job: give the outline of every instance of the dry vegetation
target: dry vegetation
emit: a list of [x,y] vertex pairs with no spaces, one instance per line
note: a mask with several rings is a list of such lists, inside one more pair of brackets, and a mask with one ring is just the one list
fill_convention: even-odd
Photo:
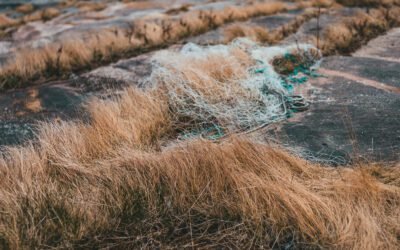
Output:
[[[367,12],[359,12],[356,16],[345,18],[336,23],[332,24],[323,31],[322,38],[319,43],[324,55],[328,55],[338,53],[345,54],[349,54],[362,45],[393,27],[398,27],[400,24],[400,7],[393,6],[389,8],[379,8],[371,9]],[[314,38],[314,43],[317,44],[316,38]]]
[[25,23],[37,21],[41,20],[44,21],[48,21],[60,15],[60,10],[56,8],[51,7],[40,10],[38,10],[30,14],[26,15],[22,18],[22,21]]
[[29,22],[40,21],[48,21],[60,15],[60,11],[56,8],[50,7],[34,11],[34,9],[32,5],[22,5],[17,8],[17,11],[26,14],[20,18],[15,19],[11,18],[4,14],[0,14],[0,32],[4,33],[7,32],[7,29],[19,26]]
[[[245,78],[254,62],[246,53],[237,48],[230,51],[230,57],[216,55],[197,60],[174,59],[181,63],[172,70],[185,81],[180,85],[172,78],[159,77],[159,85],[145,91],[130,87],[113,99],[93,99],[86,105],[90,121],[58,122],[41,124],[36,140],[27,142],[25,146],[5,148],[0,155],[0,249],[52,248],[224,248],[289,248],[400,249],[400,165],[392,166],[359,163],[343,169],[310,163],[276,146],[240,136],[231,136],[223,140],[212,142],[200,139],[177,140],[180,132],[200,126],[205,122],[191,99],[184,95],[189,86],[209,104],[224,104],[236,107],[237,101],[232,98],[247,95],[239,88],[234,88],[239,80]],[[230,9],[223,12],[201,12],[194,16],[184,15],[180,20],[168,19],[161,23],[156,22],[136,23],[130,31],[112,30],[103,32],[85,40],[75,40],[33,51],[21,51],[10,66],[2,72],[4,87],[15,87],[11,83],[69,72],[91,66],[97,61],[109,61],[120,55],[147,45],[156,46],[190,34],[195,34],[230,21],[278,11],[284,7],[266,5],[262,8]],[[382,9],[378,8],[347,19],[324,32],[321,43],[325,53],[342,52],[398,24],[398,8]],[[306,20],[314,16],[314,12],[306,16],[302,16],[275,33],[261,33],[231,27],[233,36],[251,35],[272,43],[292,33]],[[221,113],[210,118],[225,128],[229,126]],[[232,92],[226,93],[228,84]]]
[[398,0],[337,0],[337,2],[343,5],[348,6],[361,6],[363,7],[368,6],[370,7],[385,6],[400,5],[400,1]]
[[284,73],[289,74],[300,68],[291,61],[295,61],[308,71],[320,58],[320,53],[315,48],[304,45],[286,46],[271,48],[260,46],[248,39],[239,39],[228,45],[218,45],[203,48],[193,44],[189,44],[183,47],[181,52],[163,51],[156,54],[153,58],[152,74],[148,82],[163,89],[168,97],[169,110],[174,113],[175,124],[184,135],[190,136],[198,133],[207,138],[255,128],[278,120],[287,118],[288,113],[282,96],[288,96],[288,89],[292,87],[291,83],[285,77],[280,75],[282,66],[288,70]]
[[76,7],[80,9],[80,11],[86,12],[89,11],[100,11],[106,8],[107,5],[105,3],[95,2],[79,2],[75,4]]
[[[44,248],[207,248],[316,248],[363,249],[396,249],[400,247],[400,166],[390,166],[359,164],[346,168],[335,168],[310,163],[275,146],[242,137],[233,136],[214,142],[198,139],[179,141],[175,140],[183,127],[193,127],[205,121],[193,118],[190,123],[183,121],[176,98],[172,94],[164,77],[161,83],[145,91],[131,87],[113,99],[93,99],[86,105],[90,121],[42,123],[36,140],[20,147],[6,148],[0,156],[0,248],[9,249]],[[175,69],[177,75],[183,75],[188,84],[210,102],[219,102],[235,106],[235,101],[225,95],[224,83],[235,84],[234,80],[246,77],[246,69],[254,62],[242,51],[234,48],[231,52],[236,59],[221,57],[182,61]],[[229,97],[244,95],[237,90]],[[185,108],[197,113],[190,105]]]
[[[108,29],[84,37],[76,38],[47,45],[46,47],[33,50],[29,49],[18,50],[14,58],[10,59],[0,70],[0,89],[13,88],[55,78],[66,77],[69,73],[84,71],[116,60],[120,58],[129,57],[149,49],[167,45],[188,36],[199,34],[227,23],[234,21],[242,21],[255,16],[273,14],[284,10],[288,8],[284,3],[272,2],[232,7],[219,11],[190,11],[178,17],[169,17],[159,20],[139,20],[129,24],[129,29]],[[384,1],[377,8],[362,12],[358,15],[341,20],[322,32],[320,40],[311,37],[312,41],[322,49],[325,55],[337,53],[347,54],[353,51],[362,44],[391,28],[399,25],[399,12],[400,7],[396,7],[397,1]],[[258,26],[242,24],[235,24],[225,29],[226,43],[237,37],[246,36],[250,37],[257,41],[273,44],[277,43],[289,35],[296,32],[302,24],[318,15],[318,10],[311,10],[299,16],[294,20],[273,31],[269,31]],[[59,14],[58,9],[49,9],[39,10],[24,16],[24,22],[42,19],[48,20]],[[333,0],[316,0],[314,1],[296,1],[299,8],[314,6],[326,7],[336,6]],[[81,3],[70,1],[63,4],[80,6],[83,10],[101,9],[105,7],[101,4]],[[4,17],[0,21],[0,27],[15,25],[19,21]],[[129,2],[128,5],[147,6],[149,2]],[[364,0],[353,4],[367,4]],[[354,3],[348,2],[349,6]]]
[[92,119],[89,125],[79,122],[65,122],[43,125],[38,136],[38,142],[24,147],[7,149],[0,160],[0,247],[13,249],[58,247],[65,248],[104,248],[203,247],[264,248],[273,247],[365,249],[395,249],[399,247],[400,226],[400,167],[387,167],[375,165],[357,165],[352,168],[332,168],[309,163],[275,147],[240,138],[233,138],[217,143],[200,140],[192,140],[162,147],[166,139],[174,136],[173,122],[174,114],[169,112],[167,104],[156,92],[146,93],[136,89],[129,89],[119,98],[113,101],[94,100],[87,106]]
[[24,14],[28,14],[33,12],[35,8],[34,8],[33,4],[29,3],[25,4],[23,4],[17,7],[16,10],[16,11],[21,13]]
[[[319,41],[317,41],[317,36],[310,37],[309,41],[318,46],[322,50],[324,55],[341,54],[349,54],[370,40],[382,34],[391,28],[400,26],[400,3],[397,1],[365,1],[347,1],[339,2],[347,6],[368,6],[375,7],[362,12],[361,9],[356,16],[344,18],[330,25],[323,30]],[[319,13],[315,10],[307,12],[297,17],[292,21],[275,30],[271,31],[256,25],[244,24],[233,24],[225,28],[225,41],[228,42],[237,37],[249,37],[256,41],[274,44],[279,42],[289,35],[295,33],[301,25],[312,18],[318,18],[318,14],[325,14],[325,8]],[[324,7],[334,6],[333,1],[311,1],[307,2],[299,1],[300,5],[306,7],[320,6]]]
[[0,14],[0,29],[8,28],[9,27],[13,26],[17,24],[17,21],[14,19],[7,16],[3,14]]
[[286,5],[278,2],[271,2],[235,7],[233,6],[220,11],[192,11],[185,14],[178,18],[167,18],[163,20],[139,20],[129,26],[132,28],[125,30],[105,30],[88,37],[72,39],[61,43],[51,44],[44,48],[33,50],[24,50],[17,52],[15,58],[9,61],[0,71],[0,88],[10,88],[19,87],[29,82],[44,78],[55,76],[59,77],[74,71],[81,71],[113,60],[118,58],[131,56],[141,50],[153,47],[158,47],[191,35],[198,34],[219,26],[225,23],[237,20],[244,20],[255,16],[272,14],[282,11],[286,9]]
[[319,11],[315,9],[310,10],[305,12],[305,13],[298,16],[293,20],[286,24],[281,26],[278,28],[271,31],[267,29],[257,25],[251,24],[245,24],[235,23],[228,26],[224,29],[224,34],[225,42],[229,42],[236,38],[241,37],[248,37],[255,41],[263,43],[275,44],[282,40],[286,37],[296,32],[301,25],[313,18],[319,17],[317,16],[326,12],[325,10]]

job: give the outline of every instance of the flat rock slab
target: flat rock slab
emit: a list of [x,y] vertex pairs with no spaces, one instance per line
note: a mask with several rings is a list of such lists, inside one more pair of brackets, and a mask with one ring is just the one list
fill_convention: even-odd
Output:
[[[92,96],[104,97],[115,96],[121,88],[131,85],[141,85],[144,81],[151,73],[151,56],[155,53],[147,53],[128,59],[119,61],[108,66],[102,67],[82,75],[73,75],[70,80],[56,82],[51,82],[45,85],[0,93],[0,146],[12,145],[19,144],[34,137],[34,133],[40,121],[58,120],[59,119],[66,120],[86,118],[81,105]],[[176,49],[173,45],[170,49]]]
[[80,105],[84,99],[82,94],[75,89],[71,88],[68,84],[56,84],[8,92],[0,95],[0,146],[19,144],[33,137],[35,131],[39,124],[39,121],[45,121],[72,118],[82,114],[79,109]]
[[377,58],[390,61],[400,62],[400,28],[396,28],[389,31],[386,35],[380,36],[372,40],[365,46],[360,49],[353,54],[353,56],[360,57],[368,57]]
[[136,84],[139,85],[151,74],[152,69],[151,62],[151,58],[154,52],[144,54],[128,59],[124,59],[110,65],[98,68],[83,75],[88,81],[89,85],[92,85],[98,81],[99,78],[102,82],[109,81],[114,81],[118,85]]
[[400,161],[400,117],[399,113],[400,105],[400,63],[393,62],[389,64],[385,61],[375,59],[346,57],[329,57],[322,63],[320,72],[325,76],[312,79],[309,84],[299,87],[298,91],[307,97],[311,104],[310,110],[296,116],[269,130],[268,134],[273,136],[291,148],[295,148],[311,159],[340,165],[348,163],[355,159],[365,159],[373,161]]

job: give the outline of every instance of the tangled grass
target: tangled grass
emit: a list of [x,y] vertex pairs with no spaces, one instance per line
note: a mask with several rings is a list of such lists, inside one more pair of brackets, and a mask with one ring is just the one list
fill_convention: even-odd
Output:
[[295,46],[277,47],[265,47],[257,44],[248,39],[237,39],[230,44],[201,47],[194,44],[188,44],[183,47],[180,52],[168,51],[163,51],[156,54],[153,59],[153,71],[149,82],[165,90],[168,100],[169,106],[177,117],[179,124],[188,126],[192,131],[194,125],[195,131],[216,130],[220,133],[239,131],[259,126],[265,123],[270,123],[287,118],[289,111],[285,108],[286,100],[289,96],[293,85],[284,77],[279,74],[281,70],[274,68],[272,62],[274,58],[281,58],[287,63],[282,66],[288,69],[288,75],[300,65],[287,65],[294,61],[300,64],[304,64],[304,69],[310,70],[321,58],[316,48],[303,44]]

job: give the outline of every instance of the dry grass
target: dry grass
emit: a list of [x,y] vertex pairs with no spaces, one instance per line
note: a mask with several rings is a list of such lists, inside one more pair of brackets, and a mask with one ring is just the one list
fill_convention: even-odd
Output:
[[338,5],[335,0],[314,0],[310,1],[298,0],[293,1],[297,3],[303,8],[317,7],[326,8],[333,7]]
[[[277,146],[255,141],[243,137],[231,136],[222,141],[212,142],[199,139],[177,141],[178,132],[184,127],[204,122],[195,119],[189,124],[185,123],[176,108],[176,100],[169,95],[168,86],[160,84],[145,91],[131,87],[112,99],[92,99],[86,106],[89,121],[42,123],[36,140],[23,146],[5,149],[0,156],[0,248],[9,249],[44,248],[112,248],[117,249],[150,248],[321,248],[358,249],[396,249],[400,247],[400,166],[388,166],[359,164],[348,168],[335,168],[314,164],[292,155]],[[183,75],[189,84],[211,102],[235,105],[232,99],[243,95],[239,87],[226,96],[225,87],[246,76],[254,61],[242,49],[235,48],[230,51],[230,57],[214,55],[201,59],[183,61],[179,58],[172,58],[182,63],[175,69],[177,75]],[[91,55],[79,55],[81,59]]]
[[[305,13],[298,16],[293,20],[283,25],[276,29],[270,31],[267,29],[257,25],[251,24],[247,24],[235,23],[224,28],[224,36],[225,44],[239,37],[248,37],[255,41],[263,43],[275,44],[282,40],[286,37],[296,32],[301,25],[313,18],[317,18],[319,11],[315,9],[311,9],[304,12]],[[324,13],[327,11],[324,9],[319,12]]]
[[13,19],[6,16],[2,14],[0,16],[0,32],[2,37],[6,35],[10,36],[13,30],[7,30],[7,28],[13,27],[15,28],[30,22],[41,21],[45,22],[50,20],[60,15],[61,11],[57,8],[50,7],[41,9],[35,11],[35,7],[31,3],[27,3],[19,6],[15,9],[18,13],[19,12],[25,15],[18,18]]
[[35,8],[34,7],[31,3],[26,3],[28,4],[23,4],[17,7],[16,10],[16,11],[21,13],[24,14],[28,14],[33,12]]
[[30,14],[26,15],[22,17],[22,21],[25,23],[37,21],[43,20],[41,21],[48,21],[60,15],[60,13],[61,13],[59,9],[51,7],[49,7],[44,9],[38,10]]
[[[348,54],[352,52],[371,39],[385,32],[392,27],[396,27],[400,25],[400,7],[393,6],[387,9],[383,8],[371,9],[368,13],[362,12],[353,17],[349,17],[327,27],[323,32],[322,39],[320,42],[320,47],[325,55],[329,55],[337,53]],[[314,39],[314,43],[316,43],[316,39]]]
[[157,8],[166,8],[165,3],[163,3],[158,1],[154,1],[140,0],[138,1],[126,0],[121,1],[126,4],[124,5],[128,8],[137,10],[141,10]]
[[184,4],[180,6],[179,7],[173,8],[168,9],[165,13],[171,15],[176,15],[182,12],[186,12],[189,11],[189,10],[192,5],[193,4]]
[[247,37],[255,41],[262,42],[262,43],[271,41],[270,40],[270,38],[268,29],[255,25],[249,25],[237,23],[230,25],[224,29],[224,37],[225,43],[226,43],[230,42],[236,38],[241,37]]
[[17,24],[18,23],[17,20],[14,19],[9,17],[4,14],[0,14],[0,29],[8,28],[13,26]]
[[368,6],[370,7],[385,6],[400,5],[400,1],[398,0],[335,0],[339,3],[346,6],[361,6],[363,7]]
[[166,148],[162,146],[166,138],[173,136],[172,121],[174,115],[169,112],[165,101],[155,92],[146,93],[136,89],[129,89],[116,100],[94,100],[87,105],[91,119],[90,125],[79,122],[63,122],[55,124],[44,124],[40,130],[37,143],[23,147],[7,149],[0,159],[0,247],[13,249],[58,247],[63,248],[153,248],[157,247],[232,248],[267,248],[271,247],[363,249],[395,249],[399,247],[400,223],[400,166],[390,168],[377,165],[358,165],[351,168],[332,168],[309,163],[278,148],[241,138],[232,138],[220,143],[197,140],[175,143]]
[[79,2],[75,5],[80,11],[84,12],[93,11],[100,11],[106,8],[108,6],[104,3],[98,2]]
[[17,52],[15,59],[10,60],[0,71],[0,88],[10,88],[19,87],[35,80],[51,77],[59,77],[67,74],[73,71],[82,70],[112,61],[118,58],[131,56],[141,50],[153,47],[158,47],[178,40],[184,37],[201,33],[231,21],[244,19],[260,15],[267,15],[276,13],[286,9],[286,5],[278,2],[271,2],[269,3],[261,3],[248,6],[232,7],[219,11],[192,11],[184,14],[179,18],[166,18],[162,20],[139,20],[132,24],[130,29],[124,30],[104,30],[84,39],[80,38],[76,38],[58,43],[48,45],[47,47],[33,50],[22,50]]

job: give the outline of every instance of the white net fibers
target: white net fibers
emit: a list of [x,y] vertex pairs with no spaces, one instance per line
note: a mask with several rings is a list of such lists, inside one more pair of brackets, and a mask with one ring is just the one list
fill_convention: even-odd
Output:
[[[170,108],[177,117],[180,123],[188,125],[192,128],[201,129],[212,127],[217,127],[227,132],[249,129],[261,124],[270,123],[287,117],[287,111],[285,105],[286,96],[290,94],[292,83],[287,80],[287,76],[278,73],[272,63],[273,59],[280,57],[292,60],[308,61],[307,68],[315,66],[320,57],[312,56],[311,50],[317,51],[314,47],[307,45],[301,45],[282,47],[264,47],[244,38],[233,41],[230,45],[220,45],[203,47],[190,43],[184,46],[179,52],[169,51],[162,51],[153,56],[153,71],[149,80],[158,87],[163,89],[167,95]],[[298,58],[310,57],[306,60]]]

